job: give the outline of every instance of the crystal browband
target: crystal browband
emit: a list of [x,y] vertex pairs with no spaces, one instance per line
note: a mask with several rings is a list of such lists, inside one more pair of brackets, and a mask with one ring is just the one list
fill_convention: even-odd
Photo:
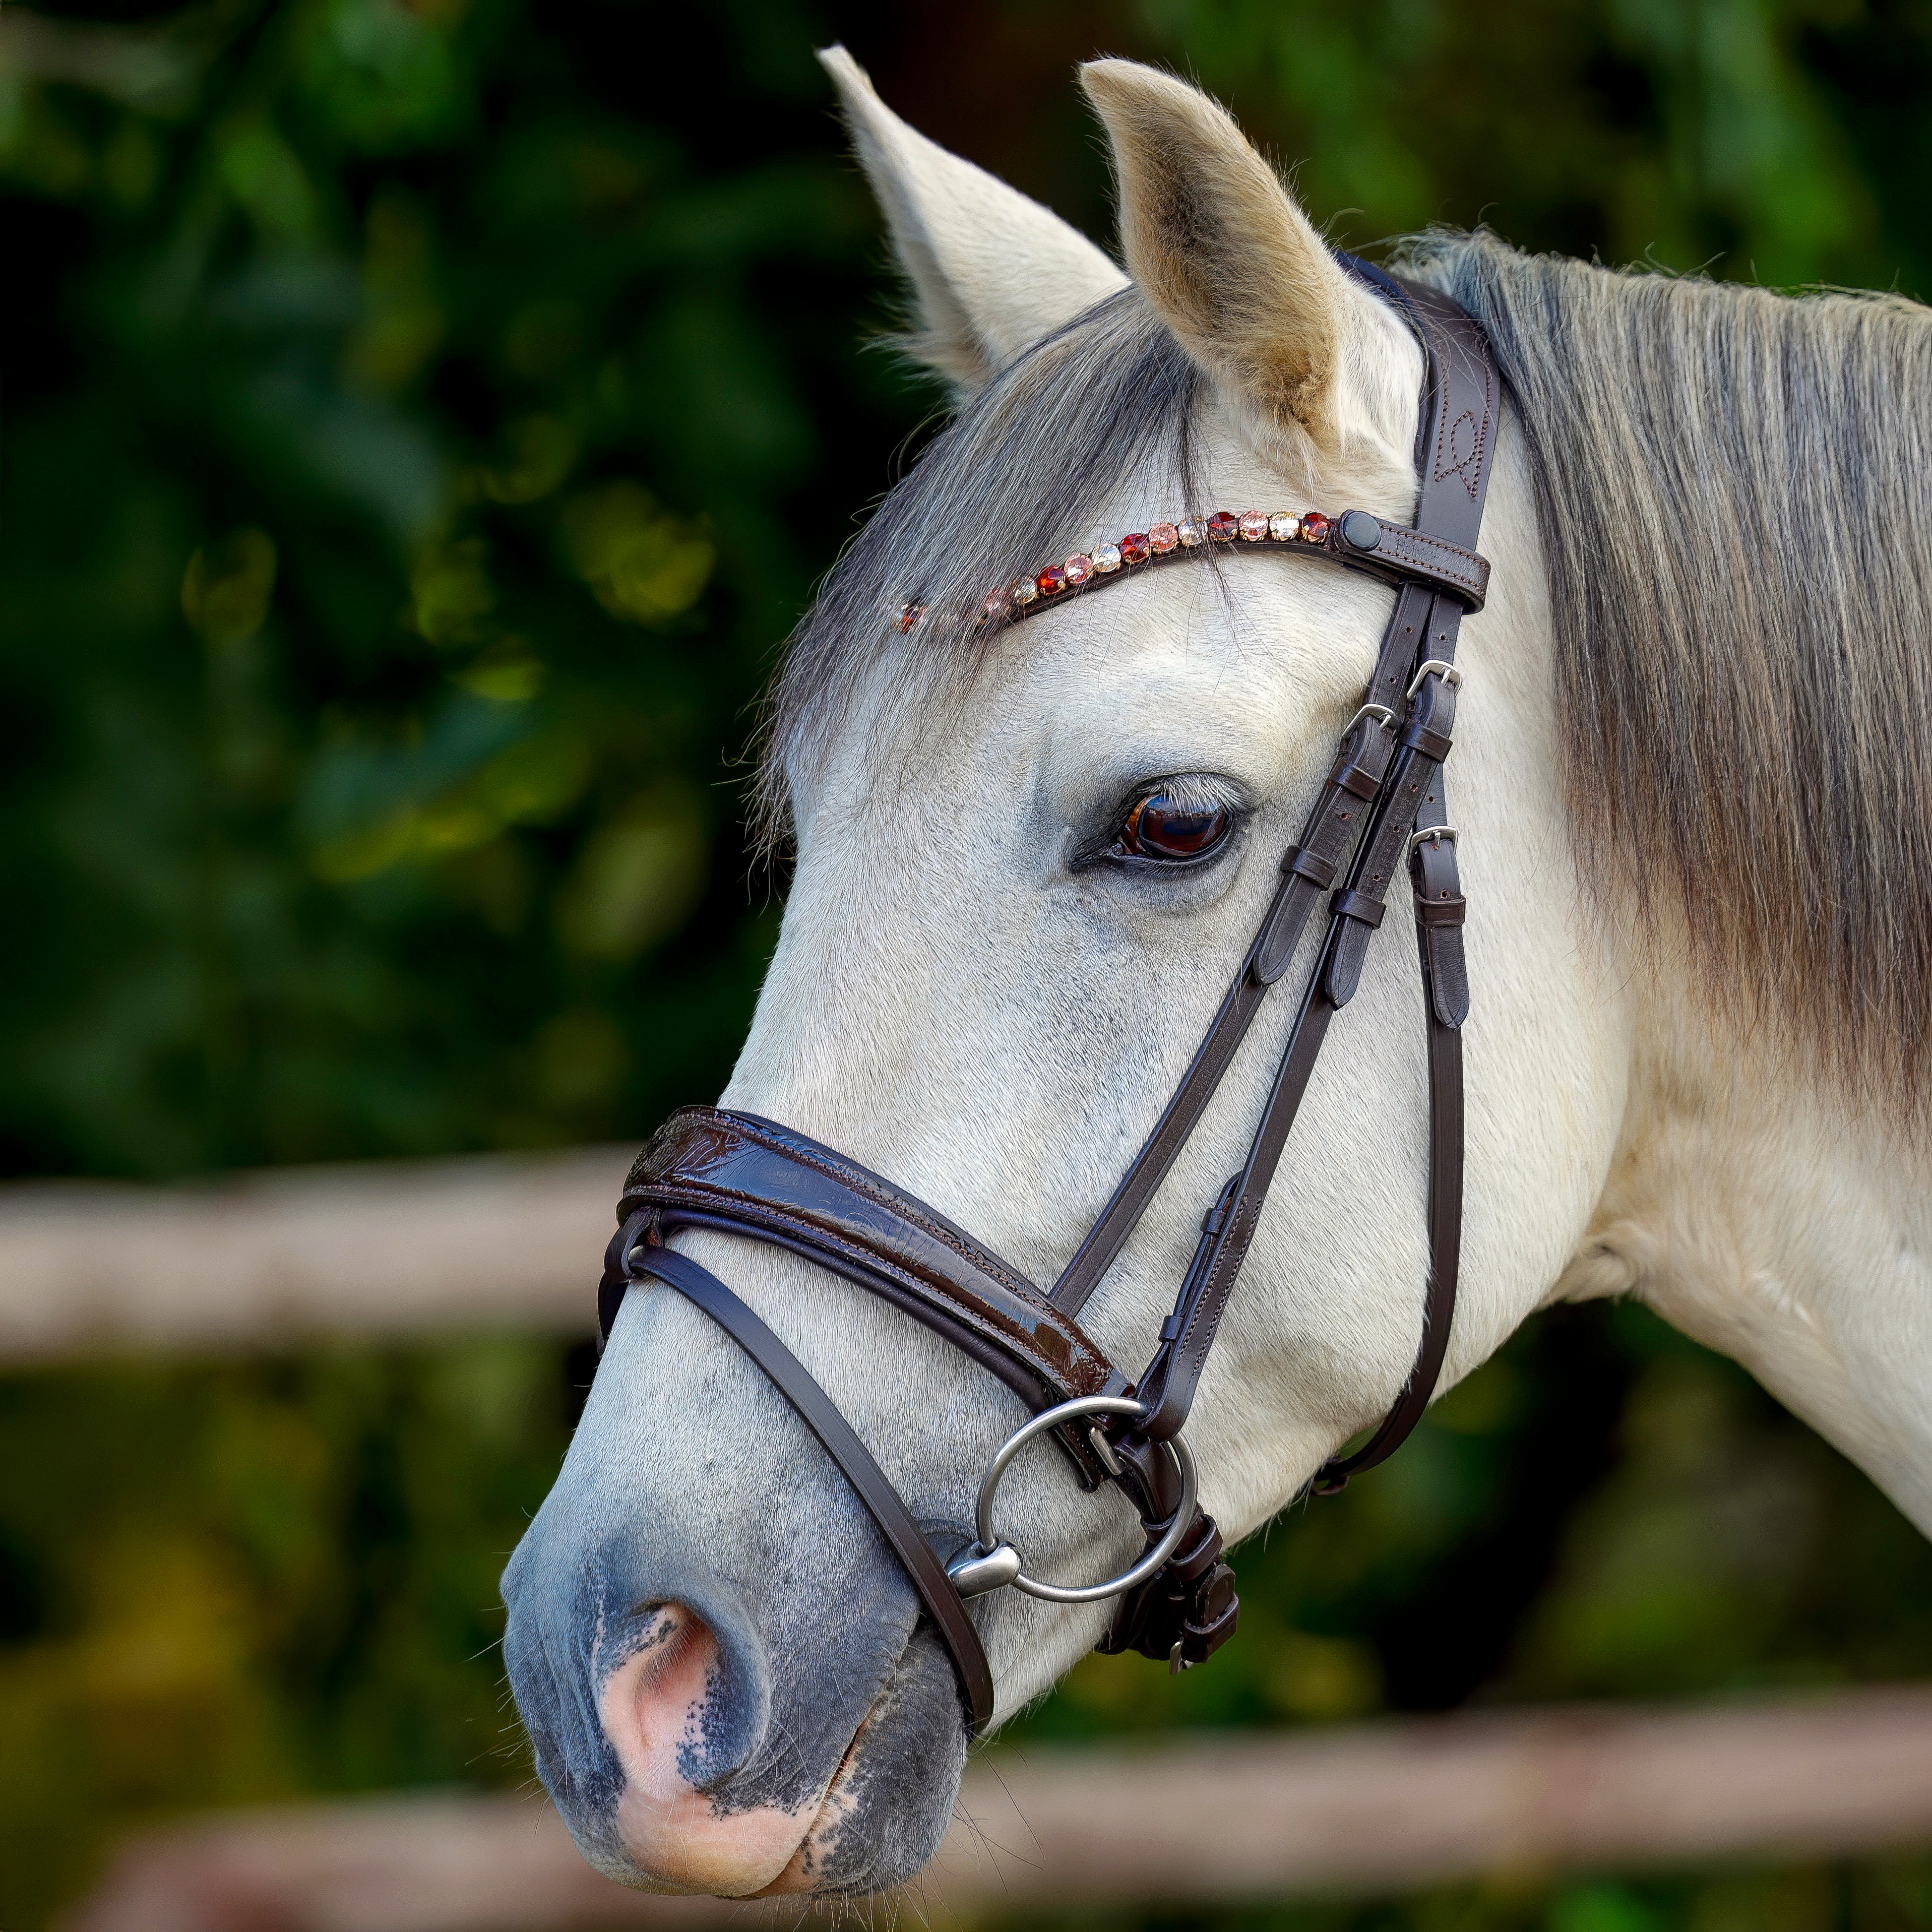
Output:
[[[1334,518],[1316,512],[1266,513],[1252,509],[1239,514],[1222,510],[1204,518],[1186,517],[1104,542],[1004,586],[986,597],[976,619],[981,627],[1012,623],[1076,595],[1158,564],[1203,552],[1214,545],[1285,548],[1320,556],[1391,582],[1417,581],[1455,596],[1472,614],[1483,608],[1488,586],[1490,563],[1477,553],[1357,509]],[[925,605],[909,603],[898,613],[899,628],[910,633],[925,616]]]

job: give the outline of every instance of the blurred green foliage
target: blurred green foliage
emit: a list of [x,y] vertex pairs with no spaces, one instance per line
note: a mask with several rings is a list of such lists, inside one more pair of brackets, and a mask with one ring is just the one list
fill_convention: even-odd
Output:
[[[742,1034],[777,915],[736,830],[742,753],[763,671],[820,572],[930,418],[932,393],[860,344],[889,315],[875,218],[842,148],[811,47],[842,36],[908,118],[1104,236],[1106,168],[1069,81],[1075,59],[1114,50],[1181,64],[1225,97],[1352,246],[1434,220],[1490,220],[1520,243],[1769,280],[1932,288],[1932,6],[1904,0],[1378,0],[1326,10],[1262,0],[1144,0],[1136,7],[740,0],[695,10],[606,0],[98,0],[88,8],[0,14],[0,186],[10,254],[0,430],[0,853],[15,917],[0,964],[0,1144],[8,1172],[166,1177],[235,1166],[638,1136],[672,1103],[716,1090]],[[556,1465],[589,1364],[544,1342],[503,1340],[242,1363],[111,1365],[0,1378],[0,1925],[28,1927],[83,1887],[116,1830],[183,1806],[527,1774],[495,1657],[494,1575]],[[1545,1317],[1449,1400],[1387,1471],[1280,1524],[1242,1563],[1245,1634],[1211,1669],[1173,1681],[1132,1660],[1090,1659],[1024,1731],[1081,1737],[1177,1724],[1310,1723],[1486,1699],[1680,1696],[1932,1672],[1932,1558],[1882,1498],[1739,1375],[1629,1310]],[[1400,1902],[1145,1922],[1420,1932],[1716,1932],[1932,1926],[1929,1868],[1869,1860],[1843,1868],[1553,1886],[1529,1875]]]
[[[774,923],[745,878],[729,783],[764,663],[878,475],[906,407],[886,364],[857,356],[871,218],[824,127],[802,23],[777,27],[793,116],[730,142],[698,112],[640,118],[620,71],[634,17],[597,8],[541,28],[507,0],[410,8],[386,0],[305,0],[118,30],[122,49],[167,50],[176,79],[132,103],[10,80],[0,132],[30,298],[10,316],[0,634],[9,682],[8,864],[37,930],[11,958],[0,1129],[16,1169],[159,1174],[261,1162],[571,1141],[632,1129],[727,1067]],[[704,57],[733,66],[725,22]]]
[[[542,1351],[503,1338],[428,1351],[332,1354],[266,1366],[124,1365],[81,1376],[15,1378],[0,1386],[0,1466],[35,1478],[8,1486],[1,1569],[0,1682],[8,1747],[0,1756],[0,1866],[16,1888],[52,1846],[85,1845],[100,1820],[130,1808],[250,1799],[451,1778],[480,1757],[524,1768],[495,1672],[476,1667],[498,1635],[494,1582],[538,1463],[560,1456],[569,1419],[565,1384]],[[16,1892],[1,1909],[11,1927],[23,1906]]]

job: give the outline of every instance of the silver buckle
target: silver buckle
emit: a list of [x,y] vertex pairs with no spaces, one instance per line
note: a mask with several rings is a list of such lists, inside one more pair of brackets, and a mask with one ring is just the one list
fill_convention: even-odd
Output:
[[1406,700],[1412,700],[1426,679],[1432,674],[1440,676],[1451,688],[1460,687],[1463,681],[1463,674],[1460,669],[1449,661],[1432,658],[1426,661],[1419,667],[1405,694]]
[[1357,724],[1364,716],[1373,716],[1385,730],[1393,729],[1395,722],[1395,714],[1390,707],[1371,702],[1363,704],[1344,728],[1341,736],[1345,740]]
[[1412,856],[1418,846],[1426,842],[1433,842],[1438,844],[1445,838],[1454,842],[1458,837],[1458,829],[1450,824],[1415,831],[1408,841],[1408,853]]

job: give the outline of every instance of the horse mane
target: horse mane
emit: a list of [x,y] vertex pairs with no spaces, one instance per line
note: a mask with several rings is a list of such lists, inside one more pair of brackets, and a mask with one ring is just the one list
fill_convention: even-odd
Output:
[[1829,292],[1792,297],[1754,287],[1522,254],[1484,233],[1427,235],[1406,244],[1396,265],[1449,292],[1485,327],[1511,393],[1532,466],[1554,626],[1556,693],[1574,841],[1602,904],[1682,940],[1676,949],[1726,1010],[1772,1031],[1886,1112],[1916,1114],[1932,1008],[1932,310],[1895,295]]
[[[1656,939],[1673,939],[1714,1000],[1748,1024],[1761,1022],[1888,1112],[1916,1114],[1932,1020],[1932,310],[1896,296],[1832,292],[1804,296],[1517,252],[1490,233],[1432,232],[1400,244],[1394,266],[1451,294],[1487,331],[1525,436],[1548,572],[1559,722],[1575,848],[1607,917],[1634,917]],[[782,663],[767,701],[754,827],[768,854],[786,834],[790,781],[868,698],[917,696],[970,675],[986,640],[975,626],[980,598],[1018,568],[1093,539],[1092,519],[1143,466],[1166,470],[1173,504],[1196,506],[1190,432],[1202,379],[1169,332],[1130,287],[1039,343],[969,400],[882,500],[826,578]],[[926,607],[910,634],[896,620],[905,605]]]

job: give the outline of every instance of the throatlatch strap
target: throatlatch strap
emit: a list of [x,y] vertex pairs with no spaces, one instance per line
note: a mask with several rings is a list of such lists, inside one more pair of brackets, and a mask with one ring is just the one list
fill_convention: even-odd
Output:
[[955,1666],[976,1734],[983,1732],[992,1715],[995,1695],[988,1662],[964,1604],[904,1502],[848,1423],[795,1356],[753,1310],[708,1270],[676,1251],[658,1246],[632,1247],[626,1254],[626,1272],[632,1278],[650,1276],[681,1293],[729,1334],[784,1396],[848,1479],[903,1565]]
[[[1441,978],[1431,962],[1432,928],[1426,918],[1426,868],[1418,863],[1417,884],[1418,930],[1428,1015],[1430,1125],[1429,1230],[1430,1271],[1426,1285],[1423,1341],[1403,1394],[1366,1442],[1352,1455],[1329,1458],[1310,1480],[1310,1488],[1319,1495],[1338,1493],[1352,1476],[1374,1466],[1394,1453],[1420,1419],[1438,1378],[1453,1323],[1458,1281],[1463,1183],[1464,1099],[1460,1018],[1447,1023],[1439,1016]],[[1448,884],[1439,888],[1438,906],[1453,896],[1459,914],[1462,901],[1454,891],[1454,844],[1438,840],[1436,850],[1446,856]]]

